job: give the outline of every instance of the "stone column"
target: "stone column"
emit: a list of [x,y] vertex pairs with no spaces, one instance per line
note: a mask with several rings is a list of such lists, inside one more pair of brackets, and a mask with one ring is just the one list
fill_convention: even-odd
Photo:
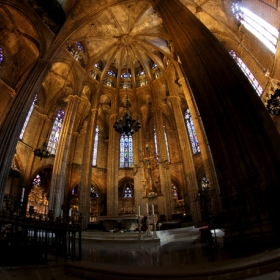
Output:
[[174,201],[172,196],[171,181],[171,177],[169,169],[168,155],[167,154],[166,145],[163,126],[164,126],[161,108],[157,107],[158,108],[154,108],[153,112],[155,123],[155,124],[157,139],[159,158],[159,166],[160,182],[162,194],[164,195],[165,211],[165,213],[167,220],[171,219],[173,208],[174,210]]
[[[185,201],[185,203],[189,203],[192,217],[194,224],[198,224],[201,219],[199,204],[195,202],[197,195],[198,187],[197,185],[196,174],[192,154],[191,145],[187,133],[185,121],[180,104],[180,97],[176,96],[169,96],[168,99],[171,103],[178,134],[181,156],[183,171],[186,178],[187,185],[185,186],[184,191],[188,196],[188,201]],[[169,87],[171,94],[175,93],[172,91],[174,90],[172,86]]]
[[5,115],[5,119],[2,121],[0,129],[0,167],[1,165],[0,174],[0,211],[2,208],[3,201],[4,195],[4,191],[7,180],[9,175],[9,171],[19,137],[22,128],[25,120],[36,94],[40,88],[44,78],[48,71],[50,67],[49,61],[39,59],[36,65],[31,72],[25,82],[18,90],[11,105],[9,112]]
[[90,216],[90,192],[92,172],[92,167],[93,149],[95,133],[96,120],[98,112],[98,108],[93,108],[95,109],[91,109],[89,119],[87,130],[87,137],[84,146],[83,159],[81,179],[80,190],[80,197],[79,201],[80,205],[79,209],[83,216],[83,221],[82,225],[83,229],[86,229],[88,225]]
[[107,216],[118,216],[118,180],[119,158],[119,152],[120,134],[114,130],[113,126],[116,121],[118,117],[115,113],[110,117],[109,128],[109,138],[108,147],[108,151],[107,168]]
[[67,167],[71,144],[73,130],[76,114],[80,100],[81,99],[77,96],[72,95],[67,97],[68,102],[63,123],[61,134],[59,138],[58,146],[56,152],[54,163],[51,183],[49,201],[49,210],[53,211],[54,218],[60,216],[61,211],[61,207],[63,203],[64,197],[64,190],[66,185],[67,179]]
[[280,137],[273,122],[260,99],[247,79],[222,45],[208,29],[178,0],[160,0],[155,2],[155,8],[160,14],[174,44],[174,48],[182,63],[182,67],[187,76],[187,80],[198,114],[201,119],[202,127],[205,132],[206,142],[209,146],[220,189],[221,201],[226,222],[225,227],[225,245],[235,248],[242,248],[247,245],[264,245],[274,242],[278,242],[280,231],[280,209],[278,205],[278,200],[280,193]]
[[[138,206],[142,204],[143,188],[143,176],[144,178],[143,172],[143,168],[141,167],[140,156],[140,151],[142,151],[142,126],[139,131],[133,135],[133,157],[134,165],[133,169],[134,185],[135,208],[135,212],[137,215],[138,211]],[[136,119],[139,119],[139,116],[137,116]],[[143,209],[143,205],[141,208]]]
[[203,129],[203,126],[197,112],[196,107],[191,97],[191,93],[186,82],[186,79],[183,77],[179,79],[179,83],[182,85],[183,89],[192,118],[195,127],[196,133],[200,148],[202,161],[206,177],[208,179],[210,188],[215,190],[213,197],[213,214],[218,214],[221,210],[220,192],[218,183],[217,178],[215,173],[215,169],[208,142]]

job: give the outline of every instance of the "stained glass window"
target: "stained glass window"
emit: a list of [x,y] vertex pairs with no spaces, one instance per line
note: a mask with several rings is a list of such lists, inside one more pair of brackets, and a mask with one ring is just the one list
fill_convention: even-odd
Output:
[[229,53],[231,53],[230,54],[241,69],[248,79],[256,91],[259,96],[261,96],[263,91],[263,89],[254,76],[249,69],[242,60],[241,57],[240,59],[232,49]]
[[98,69],[101,70],[101,64],[98,62],[93,65]]
[[143,70],[139,71],[136,75],[137,76],[144,76],[145,75],[145,71]]
[[37,100],[37,95],[36,95],[34,100],[31,106],[27,116],[24,123],[23,127],[21,131],[19,139],[20,138],[22,140],[24,133],[30,118],[34,108],[34,106]]
[[195,130],[193,122],[189,109],[187,109],[185,113],[185,120],[191,144],[193,154],[196,154],[200,152],[199,142],[198,141]]
[[152,70],[154,70],[157,66],[157,64],[155,62],[152,66]]
[[107,73],[107,75],[115,77],[116,75],[117,74],[113,71],[111,70],[108,70]]
[[170,162],[170,156],[169,152],[168,143],[167,135],[165,125],[164,128],[164,132],[166,147],[168,159],[168,162]]
[[85,51],[83,46],[80,42],[76,42],[77,46],[80,51],[84,53]]
[[173,198],[176,198],[174,199],[178,198],[178,190],[176,186],[172,183],[171,184],[173,194]]
[[132,136],[128,136],[124,134],[120,136],[120,168],[129,168],[133,167],[133,149]]
[[247,30],[248,30],[254,35],[271,51],[275,54],[276,53],[276,49],[279,33],[277,29],[261,18],[246,8],[244,7],[240,7],[237,3],[233,3],[232,6],[232,12],[235,16],[237,20],[243,24]]
[[63,120],[64,120],[65,112],[62,110],[58,110],[56,117],[56,118],[53,125],[51,134],[49,140],[47,149],[51,154],[55,155],[58,144],[59,138],[61,132]]
[[3,49],[4,48],[0,47],[0,64],[2,64],[4,56],[3,55]]
[[98,193],[96,189],[94,188],[96,187],[91,186],[91,197],[98,198]]
[[124,189],[124,198],[132,198],[133,194],[132,196],[132,191],[129,185],[127,184],[125,188]]
[[156,130],[154,126],[154,132],[153,130],[154,136],[154,141],[155,149],[155,153],[158,160],[158,150],[157,141]]
[[132,77],[131,73],[127,72],[128,73],[124,72],[126,73],[122,73],[120,77],[123,79],[131,78]]
[[97,158],[98,142],[99,130],[98,125],[95,130],[95,135],[94,142],[93,153],[92,166],[96,166],[97,164]]
[[39,174],[37,174],[33,180],[33,184],[32,182],[33,185],[41,186],[42,184],[41,178]]

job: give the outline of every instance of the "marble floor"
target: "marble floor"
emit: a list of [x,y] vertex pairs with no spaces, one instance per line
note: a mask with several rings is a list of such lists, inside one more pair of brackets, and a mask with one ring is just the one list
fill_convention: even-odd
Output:
[[[82,240],[82,253],[83,259],[81,263],[68,263],[67,266],[72,275],[77,275],[86,279],[86,275],[94,274],[98,273],[99,277],[90,279],[179,279],[237,279],[280,280],[280,249],[275,248],[270,250],[262,251],[240,257],[235,257],[226,252],[223,247],[223,231],[219,230],[212,234],[215,243],[210,247],[207,243],[201,241],[200,233],[197,228],[197,234],[185,235],[183,233],[170,239],[166,238],[157,245],[141,243],[140,239],[133,242],[116,242],[112,241],[99,243],[99,240],[85,239]],[[82,271],[88,271],[86,274]]]

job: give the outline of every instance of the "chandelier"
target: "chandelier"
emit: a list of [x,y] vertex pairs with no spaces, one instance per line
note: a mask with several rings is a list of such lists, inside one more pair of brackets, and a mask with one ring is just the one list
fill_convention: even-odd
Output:
[[141,126],[140,127],[140,122],[133,118],[132,117],[128,109],[129,107],[128,97],[126,95],[126,111],[123,117],[116,121],[113,127],[115,128],[115,130],[121,134],[126,134],[124,135],[130,136],[136,132],[138,132]]
[[44,142],[41,148],[38,148],[34,150],[34,156],[40,157],[40,160],[42,160],[42,158],[49,158],[50,156],[50,154],[48,150],[47,151],[47,146],[46,142]]

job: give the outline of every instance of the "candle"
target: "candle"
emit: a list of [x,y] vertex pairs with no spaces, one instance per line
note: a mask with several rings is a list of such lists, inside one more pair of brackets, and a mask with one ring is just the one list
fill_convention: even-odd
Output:
[[154,204],[152,204],[152,215],[154,215]]
[[138,207],[138,216],[140,216],[140,204]]
[[71,217],[72,209],[70,207],[69,212],[69,217]]
[[148,204],[147,202],[146,205],[147,215],[149,213],[149,209]]

